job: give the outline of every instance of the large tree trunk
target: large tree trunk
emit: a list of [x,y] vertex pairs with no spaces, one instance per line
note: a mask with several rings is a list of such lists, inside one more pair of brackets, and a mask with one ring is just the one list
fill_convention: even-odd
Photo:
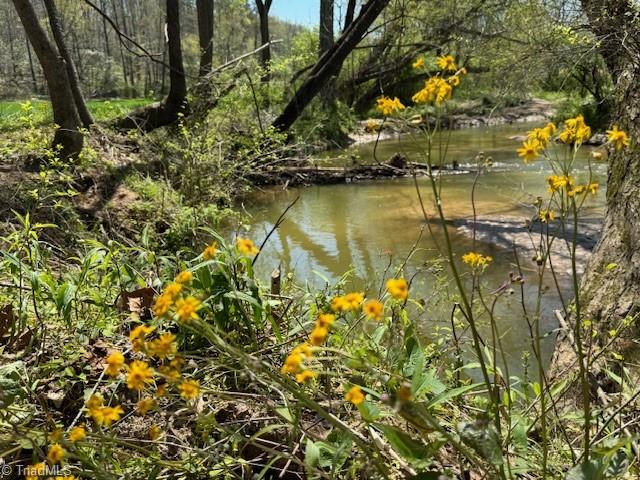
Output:
[[640,21],[631,0],[581,0],[592,29],[601,42],[601,51],[615,84],[615,104],[613,118],[618,126],[629,133],[632,146],[619,152],[610,151],[607,187],[607,208],[601,237],[594,251],[584,274],[581,287],[581,301],[587,318],[603,320],[602,328],[616,320],[640,311],[640,202],[640,82]]
[[214,16],[214,0],[196,0],[199,41],[201,53],[199,75],[204,76],[211,71],[211,67],[213,59]]
[[73,61],[64,39],[61,19],[53,0],[44,0],[44,2],[47,12],[54,39],[65,65],[71,90],[78,113],[84,127],[89,128],[94,122],[84,100],[80,87],[80,81]]
[[[334,40],[334,0],[320,0],[319,45],[318,58],[320,58],[333,46]],[[322,89],[320,95],[326,108],[331,109],[335,106],[335,81],[331,78]]]
[[319,37],[319,57],[320,57],[331,48],[334,42],[334,0],[320,0],[320,14]]
[[[269,20],[269,11],[273,0],[255,0],[257,10],[259,17],[259,26],[261,41],[261,46],[270,43]],[[270,80],[270,74],[271,50],[269,45],[261,51],[261,65],[264,72],[261,78],[263,83],[268,83]]]
[[330,49],[319,59],[307,78],[296,92],[293,98],[285,108],[282,113],[273,123],[274,128],[280,131],[287,131],[297,119],[306,107],[321,90],[331,78],[337,75],[347,57],[363,38],[368,29],[391,0],[370,0],[362,9],[359,15],[343,33]]
[[47,84],[51,101],[54,121],[58,126],[53,139],[54,148],[61,148],[61,156],[68,157],[76,156],[81,150],[83,145],[83,137],[79,130],[81,124],[72,94],[66,69],[63,60],[56,49],[50,42],[44,30],[40,24],[34,9],[29,0],[13,0],[14,5],[41,65]]
[[147,132],[160,127],[172,124],[178,119],[180,114],[187,112],[186,97],[187,89],[184,71],[180,35],[179,0],[166,0],[167,28],[167,35],[169,55],[169,79],[170,83],[168,95],[162,103],[153,105],[133,112],[126,117],[115,122],[116,127],[126,129],[138,128],[143,131]]

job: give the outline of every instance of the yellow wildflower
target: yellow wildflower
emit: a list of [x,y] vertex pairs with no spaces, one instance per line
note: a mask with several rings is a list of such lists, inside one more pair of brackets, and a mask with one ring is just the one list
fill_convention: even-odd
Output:
[[170,380],[177,380],[180,376],[180,371],[177,369],[169,365],[163,365],[158,368],[158,373],[162,376]]
[[336,319],[335,315],[331,314],[320,314],[318,317],[316,324],[321,327],[325,328],[329,328],[335,321]]
[[173,282],[168,285],[165,288],[163,292],[163,296],[165,296],[171,299],[174,299],[181,292],[183,287],[181,283]]
[[107,366],[104,372],[109,376],[114,377],[118,376],[123,367],[124,367],[125,361],[124,355],[120,351],[115,351],[110,353],[106,359]]
[[157,440],[161,436],[162,432],[160,427],[156,425],[154,425],[150,427],[149,432],[149,438],[153,441]]
[[364,402],[365,396],[360,387],[356,385],[349,390],[345,395],[345,400],[355,405],[358,405]]
[[145,415],[152,409],[156,406],[156,403],[154,399],[150,398],[146,398],[139,400],[137,403],[137,410],[141,415]]
[[69,433],[68,438],[69,441],[72,442],[80,441],[86,438],[86,431],[84,427],[82,426],[77,426],[72,429]]
[[591,155],[594,161],[599,161],[603,160],[603,153],[598,151],[593,151],[592,150]]
[[179,299],[176,303],[176,313],[179,319],[184,322],[188,322],[195,319],[200,318],[197,314],[198,309],[201,307],[201,302],[192,296],[189,296],[185,299]]
[[218,250],[217,249],[217,244],[215,241],[206,247],[203,253],[203,258],[206,260],[210,260],[214,258],[217,254]]
[[460,77],[457,75],[453,75],[448,78],[447,81],[449,84],[455,87],[460,85]]
[[134,352],[140,351],[144,345],[145,337],[154,331],[154,327],[143,325],[139,325],[132,330],[129,335],[129,339],[133,347]]
[[462,261],[467,264],[474,268],[478,268],[483,267],[488,265],[493,261],[492,257],[483,255],[475,252],[470,252],[462,256]]
[[301,364],[303,360],[303,355],[299,352],[293,350],[287,357],[281,369],[281,374],[294,374],[298,372],[300,368]]
[[451,84],[439,77],[430,77],[425,83],[424,87],[412,97],[412,101],[417,104],[430,103],[440,104],[451,98],[453,89]]
[[377,109],[385,116],[389,116],[401,111],[406,108],[397,97],[391,98],[384,96],[377,99]]
[[180,284],[185,284],[189,283],[193,280],[193,276],[192,272],[188,271],[184,271],[180,272],[176,277],[175,281]]
[[564,188],[568,190],[572,189],[574,184],[574,180],[572,177],[552,175],[547,178],[547,182],[549,186],[548,190],[552,193]]
[[538,140],[533,138],[529,138],[524,142],[522,147],[517,150],[518,155],[527,163],[536,159],[537,159],[543,146],[541,144]]
[[180,394],[182,398],[186,400],[195,399],[199,394],[200,390],[199,383],[194,380],[186,380],[179,385]]
[[60,444],[56,443],[51,445],[48,451],[47,456],[48,461],[53,465],[58,464],[65,458],[66,452]]
[[373,299],[367,301],[364,305],[363,310],[366,316],[369,318],[377,320],[381,319],[383,313],[384,307],[383,303],[378,300]]
[[413,62],[412,67],[415,69],[419,69],[425,66],[425,61],[423,57],[419,57]]
[[582,143],[591,137],[591,128],[585,124],[583,115],[579,115],[577,116],[566,120],[564,129],[559,136],[560,140],[565,143],[570,143],[574,142],[578,143]]
[[254,256],[259,252],[259,248],[256,246],[252,240],[239,237],[235,240],[236,247],[240,253],[246,256]]
[[121,416],[124,412],[121,406],[109,407],[110,406],[105,406],[100,408],[99,420],[94,418],[99,425],[103,425],[108,427],[114,422],[119,420]]
[[175,354],[177,350],[177,346],[175,342],[176,336],[170,333],[164,333],[158,338],[148,343],[148,355],[156,357],[162,359],[166,358]]
[[169,310],[173,302],[172,296],[164,294],[161,294],[156,300],[153,307],[153,311],[156,316],[160,317],[166,314]]
[[437,65],[440,70],[447,71],[456,71],[457,69],[454,57],[450,55],[446,55],[437,57]]
[[309,370],[305,370],[300,373],[296,375],[296,382],[301,383],[305,383],[313,379],[317,376],[317,374]]
[[614,125],[611,130],[607,130],[608,139],[611,144],[613,144],[616,150],[621,150],[629,145],[629,138],[626,132],[619,129],[617,125]]
[[293,354],[297,354],[302,355],[303,358],[311,358],[313,354],[312,348],[310,344],[305,342],[305,343],[299,345],[293,349],[291,353]]
[[364,294],[359,292],[352,292],[344,296],[344,300],[347,310],[355,310],[359,309],[361,305],[364,300]]
[[570,197],[574,197],[576,195],[582,194],[586,192],[587,190],[587,186],[585,185],[576,185],[575,187],[571,188],[567,191],[567,195]]
[[586,188],[591,194],[596,195],[598,191],[599,187],[599,186],[598,182],[592,182],[588,184]]
[[539,216],[541,222],[546,223],[547,223],[554,220],[555,218],[555,212],[552,210],[541,210]]
[[129,389],[138,390],[142,390],[146,384],[153,382],[153,370],[145,361],[137,360],[131,363],[128,368],[127,385]]
[[408,296],[408,284],[404,278],[400,278],[398,279],[390,279],[386,282],[386,286],[387,290],[392,297],[398,300],[406,300]]
[[309,342],[311,345],[318,346],[322,345],[326,339],[328,335],[328,329],[318,326],[316,326],[309,336]]

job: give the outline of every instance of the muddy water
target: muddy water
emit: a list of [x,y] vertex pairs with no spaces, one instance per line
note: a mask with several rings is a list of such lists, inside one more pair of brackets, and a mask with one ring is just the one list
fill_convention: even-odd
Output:
[[[327,281],[333,283],[349,270],[354,270],[348,282],[349,288],[366,289],[372,296],[380,289],[383,273],[406,261],[405,276],[413,279],[411,297],[425,301],[426,308],[420,317],[426,336],[438,324],[448,324],[451,304],[447,296],[456,290],[445,263],[441,262],[438,248],[443,246],[444,238],[442,225],[431,222],[431,232],[427,230],[412,178],[290,189],[272,189],[255,195],[244,205],[253,217],[252,237],[261,240],[288,204],[300,197],[261,255],[258,270],[263,279],[279,264],[284,273],[291,272],[298,281],[321,286]],[[481,176],[475,192],[476,215],[480,218],[512,222],[519,230],[519,222],[533,216],[532,201],[538,196],[547,197],[545,179],[551,172],[543,162],[524,165],[515,152],[520,142],[514,136],[524,134],[532,125],[513,125],[460,130],[444,134],[443,145],[448,140],[446,163],[458,162],[462,170],[473,165],[473,159],[480,152],[493,158],[493,167]],[[490,241],[474,243],[471,237],[460,230],[459,223],[472,217],[471,190],[475,175],[471,172],[442,176],[442,200],[451,242],[458,257],[473,249],[494,257],[494,262],[482,279],[487,291],[495,291],[517,269],[513,251],[491,241],[491,234],[483,236]],[[529,330],[524,317],[519,290],[512,295],[506,295],[498,302],[497,319],[514,372],[520,371],[522,353],[530,350]],[[376,157],[383,161],[399,151],[414,161],[419,161],[426,143],[406,137],[380,142],[376,148]],[[542,331],[549,332],[557,326],[552,310],[559,308],[559,296],[551,277],[545,280],[542,290]],[[317,162],[336,164],[358,162],[373,163],[374,144],[364,144],[341,152],[332,152]],[[524,287],[525,306],[530,313],[534,310],[538,291],[534,264],[531,258],[519,258],[526,280]],[[596,220],[601,217],[604,191],[588,203],[586,214]],[[433,213],[430,183],[425,177],[417,180],[427,209]],[[603,185],[606,177],[606,164],[592,164],[594,175]],[[561,275],[560,288],[566,299],[572,296],[569,277]],[[586,150],[578,164],[579,176],[587,174]],[[545,343],[547,358],[551,351],[553,335]]]

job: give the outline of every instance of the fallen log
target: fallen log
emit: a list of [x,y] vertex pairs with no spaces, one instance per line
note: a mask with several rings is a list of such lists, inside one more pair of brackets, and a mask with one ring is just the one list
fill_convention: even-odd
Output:
[[[248,177],[250,181],[256,185],[275,185],[300,186],[351,183],[381,179],[408,177],[413,175],[424,176],[428,175],[427,165],[411,162],[407,162],[404,168],[399,168],[389,163],[345,166],[319,166],[315,165],[289,166],[275,166],[252,172]],[[473,170],[460,169],[457,164],[443,166],[441,173],[454,173],[458,174],[473,173]],[[433,166],[432,170],[440,170],[437,166]]]

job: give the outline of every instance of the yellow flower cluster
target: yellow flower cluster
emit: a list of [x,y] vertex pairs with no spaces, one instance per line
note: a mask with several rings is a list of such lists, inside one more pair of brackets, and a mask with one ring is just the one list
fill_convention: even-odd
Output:
[[619,129],[617,125],[614,125],[611,130],[607,130],[608,139],[610,143],[614,146],[616,150],[621,150],[629,145],[629,138],[626,132]]
[[397,97],[392,98],[385,96],[383,96],[377,99],[377,104],[376,108],[385,116],[389,116],[401,111],[405,110],[405,107]]
[[124,411],[121,406],[118,405],[113,407],[104,405],[104,401],[102,395],[92,395],[87,402],[86,406],[88,414],[96,423],[97,425],[109,427],[113,422],[117,422],[120,418]]
[[541,222],[543,223],[547,223],[553,221],[555,218],[555,213],[553,210],[549,210],[543,209],[544,210],[540,210],[539,217]]
[[585,124],[583,115],[580,115],[566,120],[565,122],[563,131],[559,134],[558,139],[562,142],[568,144],[575,143],[580,144],[591,138],[591,128]]
[[387,290],[391,296],[397,300],[405,301],[408,297],[408,293],[409,287],[407,281],[403,278],[399,278],[397,279],[391,279],[387,280],[386,285]]
[[517,150],[518,155],[527,163],[535,160],[539,157],[542,150],[546,148],[551,138],[556,133],[556,125],[550,122],[544,128],[536,128],[528,133],[527,138],[520,149]]
[[462,256],[462,261],[473,268],[482,268],[489,265],[493,259],[491,256],[486,256],[482,254],[475,252],[469,252]]
[[575,186],[575,181],[572,177],[566,176],[562,176],[552,175],[547,178],[547,182],[549,186],[548,191],[552,193],[558,191],[562,189],[571,190]]
[[455,72],[457,69],[454,57],[450,55],[445,55],[437,57],[437,65],[440,70],[445,71],[451,71]]
[[366,301],[363,307],[363,311],[368,318],[376,320],[380,320],[382,318],[384,310],[384,304],[378,300],[374,299]]
[[453,89],[453,86],[459,85],[460,82],[458,76],[451,77],[452,80],[448,81],[438,76],[434,76],[425,81],[425,86],[412,97],[412,101],[417,104],[423,104],[432,103],[438,105],[443,103],[451,98]]
[[341,312],[353,311],[358,310],[362,304],[364,300],[364,293],[354,292],[345,295],[336,297],[332,299],[331,306],[332,311]]
[[[315,378],[317,374],[309,369],[303,368],[304,361],[312,358],[313,354],[311,343],[304,343],[294,348],[287,357],[281,369],[281,373],[295,375],[296,381],[299,383],[305,383]],[[318,324],[316,324],[316,329],[319,328]],[[323,314],[327,315],[334,316],[329,314]]]
[[418,57],[412,64],[412,68],[415,69],[419,69],[424,67],[425,66],[425,62],[424,57]]
[[255,256],[259,252],[259,248],[255,245],[253,241],[249,239],[238,237],[235,242],[236,247],[239,252],[243,255],[248,256]]
[[345,395],[345,400],[355,405],[359,405],[365,401],[365,396],[360,387],[356,385],[347,391]]
[[[199,318],[197,312],[202,306],[200,301],[193,296],[179,297],[187,285],[191,283],[193,279],[193,274],[189,271],[182,271],[177,276],[174,282],[167,285],[162,293],[156,300],[154,304],[153,311],[156,316],[164,316],[168,314],[173,307],[175,307],[175,313],[178,319],[183,322],[188,322]],[[205,251],[203,255],[207,257],[216,253],[214,245],[210,245]]]

